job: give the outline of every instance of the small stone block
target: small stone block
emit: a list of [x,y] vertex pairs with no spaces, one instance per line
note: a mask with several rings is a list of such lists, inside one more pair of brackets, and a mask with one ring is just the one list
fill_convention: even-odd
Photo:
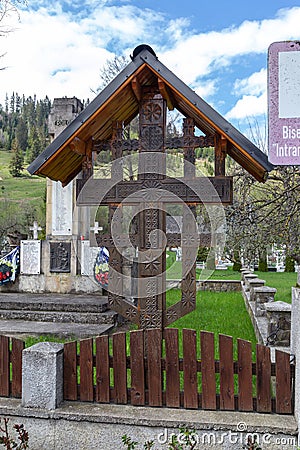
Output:
[[253,275],[253,274],[250,270],[246,270],[242,272],[241,271],[242,282],[245,283],[245,276],[248,275]]
[[290,346],[291,315],[291,305],[281,301],[265,304],[265,308],[267,312],[268,324],[268,341],[270,345],[285,346]]
[[250,286],[249,281],[252,280],[256,280],[258,279],[257,275],[256,275],[252,273],[248,274],[246,274],[244,275],[244,279],[245,291],[249,291],[250,290]]
[[258,278],[254,278],[254,279],[247,280],[247,283],[249,287],[250,295],[250,301],[254,301],[255,299],[255,295],[254,290],[257,286],[258,287],[264,286],[265,282],[266,281]]
[[23,351],[22,369],[22,407],[40,408],[52,410],[58,407],[63,400],[63,344],[46,342],[41,342],[28,348]]
[[251,290],[253,294],[253,299],[255,302],[255,315],[258,316],[265,316],[266,314],[265,305],[271,302],[274,302],[274,297],[277,291],[277,289],[276,288],[272,288],[268,286],[258,286],[260,287],[255,287],[251,289]]
[[256,275],[253,273],[249,273],[244,275],[245,280],[256,279],[258,279],[257,275]]
[[265,309],[270,312],[280,312],[287,313],[291,312],[291,304],[281,301],[277,301],[275,302],[271,302],[265,305]]

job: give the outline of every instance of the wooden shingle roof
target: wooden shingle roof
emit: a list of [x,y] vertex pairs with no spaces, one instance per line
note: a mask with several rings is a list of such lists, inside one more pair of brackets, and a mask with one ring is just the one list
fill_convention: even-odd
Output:
[[35,160],[28,168],[29,173],[48,177],[56,181],[60,180],[64,185],[71,181],[82,170],[82,163],[87,147],[91,141],[106,140],[112,136],[112,124],[117,121],[127,124],[139,113],[139,92],[142,85],[158,85],[161,93],[167,101],[169,109],[175,108],[185,116],[193,118],[196,126],[207,136],[214,136],[216,133],[227,140],[227,153],[259,181],[265,181],[268,172],[274,168],[268,160],[267,156],[173,73],[159,61],[154,52],[148,45],[138,46],[134,51],[132,60],[117,76],[60,134]]

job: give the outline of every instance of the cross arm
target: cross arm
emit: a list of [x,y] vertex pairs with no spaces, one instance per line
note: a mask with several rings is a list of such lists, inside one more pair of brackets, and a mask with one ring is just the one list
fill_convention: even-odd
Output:
[[96,205],[110,205],[123,203],[127,205],[133,205],[142,202],[157,202],[177,204],[183,203],[203,204],[201,203],[217,204],[221,202],[224,204],[232,204],[232,177],[222,177],[200,177],[192,179],[179,178],[175,179],[168,178],[152,182],[148,180],[128,181],[122,181],[116,182],[111,179],[91,179],[82,187],[82,182],[77,183],[77,206]]

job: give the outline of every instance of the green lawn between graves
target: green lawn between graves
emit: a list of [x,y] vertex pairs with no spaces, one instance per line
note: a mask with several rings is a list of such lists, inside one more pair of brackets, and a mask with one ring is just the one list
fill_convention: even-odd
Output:
[[296,286],[297,278],[297,272],[260,272],[256,271],[255,273],[258,277],[258,278],[262,279],[266,281],[265,285],[276,288],[277,292],[275,296],[275,301],[283,301],[291,304],[291,288]]
[[[216,356],[219,357],[218,335],[221,334],[232,336],[234,341],[234,355],[237,356],[237,338],[245,339],[252,343],[253,353],[255,350],[256,338],[249,315],[248,314],[242,296],[240,292],[222,292],[198,291],[196,301],[196,309],[192,312],[174,322],[170,327],[179,329],[179,333],[180,337],[183,328],[195,329],[200,335],[200,331],[209,331],[215,333],[215,344]],[[167,307],[180,300],[180,290],[173,289],[167,292]],[[198,346],[200,337],[198,336]]]
[[[218,334],[226,334],[234,337],[234,350],[236,356],[236,338],[240,338],[248,340],[253,343],[253,352],[255,347],[256,339],[251,322],[246,310],[243,299],[240,292],[215,293],[206,291],[199,291],[197,294],[197,303],[195,311],[192,312],[174,322],[170,327],[178,328],[181,342],[181,333],[183,328],[195,329],[198,333],[202,330],[214,332],[216,336],[215,339],[216,355],[218,355]],[[42,336],[40,337],[31,337],[26,339],[26,347],[30,346],[37,342],[44,341],[48,341],[63,342],[63,340],[50,336]],[[172,289],[167,292],[167,307],[180,300],[180,289]]]
[[[207,291],[197,291],[197,306],[195,311],[181,318],[172,324],[171,326],[179,329],[180,333],[183,328],[189,328],[197,330],[199,332],[202,330],[214,332],[216,336],[216,350],[218,356],[218,342],[217,335],[223,333],[234,337],[234,350],[236,356],[236,339],[239,338],[251,341],[253,346],[254,352],[256,340],[250,319],[246,310],[242,296],[240,292],[220,292],[216,293]],[[291,287],[296,285],[297,273],[256,272],[258,277],[266,280],[266,285],[277,288],[276,300],[282,300],[287,302],[291,302]],[[240,274],[229,269],[227,270],[217,270],[213,272],[211,279],[240,279]],[[38,338],[33,337],[26,339],[26,346],[30,346],[39,341],[52,341],[61,342],[63,341],[52,336],[42,336]],[[172,289],[167,292],[167,307],[180,299],[180,289]]]
[[[258,278],[265,280],[265,285],[276,288],[277,292],[275,296],[276,301],[280,300],[291,304],[291,287],[296,286],[297,276],[296,272],[291,273],[281,272],[264,272],[254,271]],[[217,270],[211,271],[196,269],[196,276],[198,280],[204,280],[208,279],[213,280],[241,280],[241,275],[239,271],[233,271],[230,266],[227,270]],[[175,261],[175,252],[167,252],[168,255],[167,260],[167,279],[172,280],[181,279],[181,261]]]

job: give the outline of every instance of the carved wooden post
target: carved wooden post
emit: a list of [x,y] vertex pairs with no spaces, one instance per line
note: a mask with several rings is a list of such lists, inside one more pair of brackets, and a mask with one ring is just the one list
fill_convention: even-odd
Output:
[[217,134],[215,136],[215,176],[225,176],[225,161],[227,153],[227,139],[226,139],[221,136]]
[[[122,255],[119,250],[112,244],[109,249],[109,269],[109,282],[114,288],[114,294],[109,289],[108,294],[108,298],[109,304],[113,307],[117,304],[121,305],[123,294],[122,265]],[[111,148],[112,166],[111,175],[112,179],[123,179],[123,170],[121,162],[122,152],[122,125],[119,121],[113,124],[113,133],[111,141]],[[109,225],[110,235],[121,234],[122,222],[122,215],[120,207],[116,204],[109,206]]]
[[[181,285],[182,293],[182,307],[184,311],[184,314],[195,309],[196,303],[196,261],[193,262],[192,254],[194,253],[195,242],[194,241],[184,238],[189,235],[194,235],[198,232],[195,228],[196,206],[191,204],[184,204],[183,209],[183,227],[182,231],[183,235],[182,256],[182,281]],[[183,122],[184,162],[184,178],[194,178],[196,174],[195,169],[195,148],[193,144],[194,138],[194,121],[190,118],[185,118]]]
[[[145,201],[139,216],[139,257],[138,302],[141,328],[163,328],[166,296],[165,291],[165,282],[163,274],[165,269],[166,250],[162,249],[160,232],[166,233],[166,214],[163,210],[163,205],[158,202],[153,203],[153,199],[150,192],[149,202]],[[144,91],[140,105],[140,149],[142,165],[138,178],[145,180],[145,187],[156,189],[156,181],[165,178],[165,171],[161,165],[161,159],[156,157],[155,152],[164,153],[165,126],[166,118],[166,102],[158,91],[152,89],[148,91]]]

